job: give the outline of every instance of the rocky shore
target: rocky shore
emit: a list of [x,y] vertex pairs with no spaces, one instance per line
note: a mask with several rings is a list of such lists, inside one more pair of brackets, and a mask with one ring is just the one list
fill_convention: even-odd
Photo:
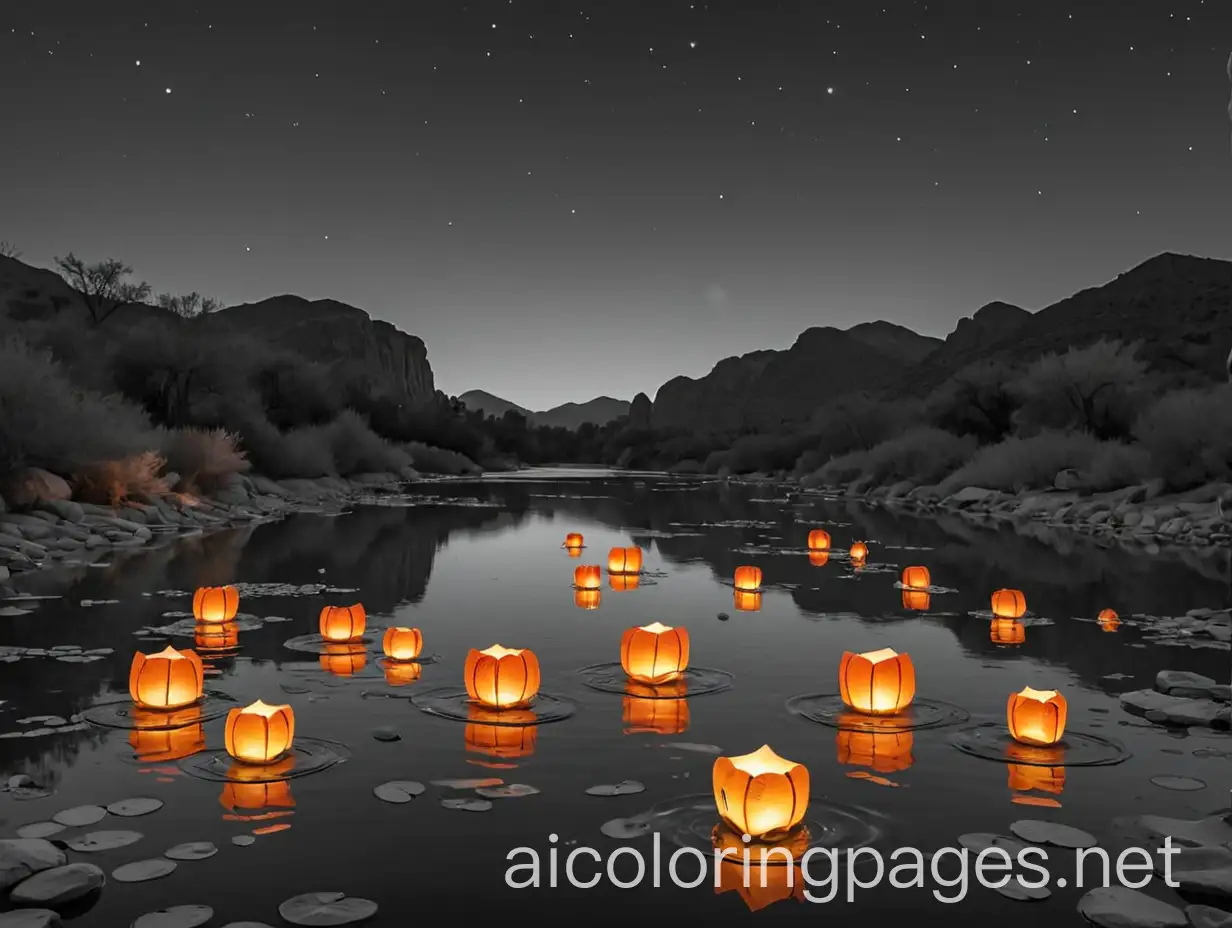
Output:
[[162,545],[178,538],[284,518],[296,512],[332,512],[370,496],[396,492],[409,481],[404,474],[363,474],[348,478],[291,479],[276,481],[260,476],[236,475],[210,495],[173,493],[129,501],[115,508],[74,500],[68,483],[54,474],[30,468],[9,486],[9,500],[0,499],[0,598],[17,595],[15,587],[22,575],[45,568],[82,566],[104,560],[116,551]]

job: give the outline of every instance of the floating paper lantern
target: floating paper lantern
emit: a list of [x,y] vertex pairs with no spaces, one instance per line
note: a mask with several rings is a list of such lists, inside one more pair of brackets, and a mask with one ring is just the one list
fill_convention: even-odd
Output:
[[755,612],[760,610],[762,602],[762,596],[761,592],[737,590],[734,593],[734,606],[735,610],[745,612]]
[[528,706],[537,694],[540,684],[540,670],[537,656],[529,649],[507,649],[500,645],[494,645],[482,651],[471,649],[467,656],[464,669],[465,684],[469,697],[482,706],[498,709],[521,708]]
[[224,622],[215,624],[200,624],[195,627],[194,643],[197,650],[207,652],[229,651],[237,648],[239,640],[239,627],[237,622]]
[[564,546],[568,549],[579,549],[583,547],[584,539],[582,533],[570,533],[566,535]]
[[865,767],[882,774],[894,773],[907,769],[913,765],[913,735],[910,731],[898,732],[879,732],[841,729],[836,734],[837,759],[840,764]]
[[602,571],[600,565],[579,565],[574,572],[574,588],[584,590],[597,590],[601,587]]
[[586,610],[595,610],[600,607],[601,599],[601,591],[597,589],[592,589],[586,590],[576,589],[574,592],[574,601],[576,607]]
[[827,550],[812,550],[808,555],[810,564],[815,567],[823,567],[829,562],[830,552]]
[[1016,619],[1002,618],[994,618],[990,623],[990,639],[992,643],[1002,646],[1016,646],[1024,643],[1026,636],[1026,628],[1024,624]]
[[761,568],[753,566],[741,566],[736,568],[734,575],[734,586],[736,590],[752,592],[760,590],[763,577]]
[[320,634],[327,642],[347,642],[357,640],[364,635],[366,627],[366,612],[362,604],[357,603],[350,606],[327,606],[322,609],[320,616]]
[[344,677],[353,675],[363,669],[367,662],[367,652],[362,648],[349,644],[333,644],[327,643],[319,657],[319,663],[322,669],[335,675]]
[[1038,791],[1054,794],[1062,794],[1066,778],[1066,768],[1062,766],[1044,766],[1033,764],[1008,764],[1008,786],[1012,790],[1020,792]]
[[903,587],[909,590],[928,591],[931,585],[930,571],[925,566],[908,566],[903,571],[901,581]]
[[201,587],[196,590],[193,600],[193,615],[198,623],[220,623],[233,621],[238,611],[239,595],[236,587],[228,585],[217,587]]
[[251,764],[267,764],[277,759],[292,747],[294,735],[294,716],[292,708],[287,705],[270,706],[259,700],[246,707],[231,709],[226,718],[224,737],[226,751],[236,760]]
[[383,670],[386,683],[391,686],[404,686],[415,683],[422,677],[422,664],[416,661],[404,661],[390,660],[383,662]]
[[612,574],[639,574],[642,568],[642,551],[639,547],[634,546],[630,547],[618,547],[610,549],[608,561],[608,571]]
[[[537,735],[536,716],[532,711],[523,709],[497,711],[471,706],[468,711],[468,722],[464,731],[465,750],[500,759],[515,759],[532,755],[535,750]],[[498,720],[503,724],[497,724],[490,720]]]
[[991,599],[991,606],[993,614],[998,617],[1014,619],[1021,618],[1026,612],[1026,603],[1024,594],[1018,590],[1002,589],[993,593]]
[[857,541],[850,546],[849,553],[849,557],[852,562],[858,565],[862,564],[867,558],[869,553],[867,544],[862,541]]
[[831,538],[827,531],[820,529],[814,529],[809,532],[807,544],[808,548],[813,551],[824,551],[829,549],[831,545]]
[[139,707],[156,710],[179,709],[195,703],[203,697],[204,668],[200,658],[194,651],[186,649],[179,651],[169,646],[162,651],[148,655],[139,652],[135,654],[130,668],[129,689],[132,700]]
[[227,773],[235,775],[237,781],[230,781],[225,784],[219,798],[219,802],[228,812],[252,813],[267,809],[280,809],[293,808],[297,805],[291,793],[290,780],[258,781],[244,782],[243,778],[248,769],[240,765],[234,765]]
[[[130,730],[128,739],[136,761],[149,764],[164,763],[185,758],[203,751],[206,745],[205,731],[202,722],[186,722],[183,726],[169,729],[156,729],[136,727]],[[136,710],[132,719],[136,725],[141,725],[141,710]],[[157,715],[161,721],[165,717],[165,713],[148,713],[152,716]],[[194,707],[195,717],[200,718],[200,707]]]
[[713,792],[719,816],[738,834],[748,834],[756,840],[788,832],[802,821],[809,802],[809,774],[804,766],[780,757],[766,744],[755,752],[737,757],[720,757],[715,761],[712,772]]
[[1067,701],[1063,695],[1054,690],[1040,691],[1027,686],[1020,693],[1010,694],[1007,705],[1007,723],[1009,732],[1014,739],[1024,744],[1045,746],[1057,744],[1063,736],[1067,715]]
[[902,592],[902,602],[905,609],[916,611],[927,611],[931,605],[931,594],[925,590],[920,590],[904,589]]
[[1105,608],[1099,614],[1097,620],[1098,624],[1103,631],[1108,632],[1116,632],[1121,624],[1117,612],[1109,608]]
[[649,625],[627,629],[622,636],[621,647],[621,666],[632,681],[646,684],[657,685],[678,680],[687,668],[689,656],[689,637],[687,629],[670,627],[658,622]]
[[839,676],[841,699],[846,705],[860,713],[874,715],[893,715],[905,709],[912,701],[915,691],[915,671],[909,655],[896,653],[893,649],[886,648],[877,651],[861,653],[844,652],[840,661]]
[[715,894],[735,891],[751,912],[757,912],[775,903],[789,899],[804,903],[808,886],[801,866],[797,864],[779,864],[782,854],[769,855],[767,866],[761,866],[757,852],[752,853],[747,874],[743,865],[743,853],[748,846],[732,847],[734,853],[725,856],[717,867]]
[[382,642],[383,650],[385,655],[395,661],[414,661],[419,657],[422,649],[423,639],[420,629],[412,627],[398,626],[387,628],[384,634]]
[[690,712],[687,698],[649,698],[630,695],[623,698],[622,707],[622,716],[625,734],[646,733],[665,735],[681,734],[688,729],[690,721]]

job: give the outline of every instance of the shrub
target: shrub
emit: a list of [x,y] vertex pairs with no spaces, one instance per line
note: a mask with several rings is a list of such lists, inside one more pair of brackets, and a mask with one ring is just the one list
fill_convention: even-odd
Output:
[[924,419],[920,400],[904,399],[891,402],[873,399],[862,394],[838,397],[820,407],[813,416],[810,436],[801,443],[801,452],[816,451],[813,460],[825,460],[855,450],[871,448],[920,423]]
[[987,360],[968,365],[935,390],[925,403],[925,415],[935,426],[960,435],[974,435],[981,444],[999,442],[1011,432],[1018,401],[1008,386],[1015,377],[1009,367],[999,361]]
[[243,428],[243,439],[249,458],[258,472],[273,479],[312,478],[337,475],[331,450],[323,426],[307,426],[281,432],[265,420],[251,420]]
[[953,472],[975,453],[977,446],[974,436],[961,437],[936,428],[920,426],[868,449],[855,451],[834,459],[822,467],[818,475],[821,481],[828,484],[846,483],[859,477],[868,477],[876,484],[887,485],[904,480],[925,484],[935,483]]
[[245,452],[239,449],[239,436],[221,429],[208,429],[189,428],[170,432],[164,447],[168,469],[180,473],[182,487],[189,491],[197,490],[208,491],[217,488],[227,476],[247,472],[252,467]]
[[686,459],[677,462],[671,465],[667,468],[667,472],[671,474],[694,475],[699,475],[704,473],[705,471],[702,463],[694,459]]
[[322,429],[334,461],[334,467],[338,475],[347,476],[362,473],[400,473],[412,464],[411,456],[405,451],[389,443],[372,431],[365,420],[352,410],[344,410],[335,420]]
[[1113,490],[1140,483],[1152,475],[1153,464],[1150,453],[1139,445],[1131,445],[1120,442],[1106,442],[1098,449],[1087,473],[1083,475],[1086,484],[1095,491]]
[[997,444],[981,448],[969,462],[943,481],[940,486],[941,493],[948,494],[964,487],[975,486],[1005,491],[1051,487],[1060,471],[1070,468],[1088,472],[1102,446],[1097,439],[1087,433],[1045,431],[1029,438],[1011,437]]
[[1188,389],[1166,394],[1144,412],[1134,427],[1135,436],[1150,456],[1153,473],[1164,478],[1171,488],[1182,489],[1213,481],[1232,480],[1232,385],[1222,385],[1211,389]]
[[148,451],[117,460],[97,462],[85,465],[73,473],[72,480],[75,498],[100,505],[118,506],[131,499],[163,495],[169,492],[168,482],[160,476],[166,464],[165,458],[157,452]]
[[480,473],[481,469],[470,459],[456,451],[434,447],[417,442],[410,442],[405,447],[412,459],[414,468],[424,473],[443,475],[462,475]]

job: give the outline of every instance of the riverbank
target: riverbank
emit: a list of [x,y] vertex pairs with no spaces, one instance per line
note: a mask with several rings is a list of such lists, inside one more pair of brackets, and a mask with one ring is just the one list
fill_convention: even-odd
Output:
[[42,480],[34,499],[28,499],[14,512],[0,504],[0,598],[17,595],[15,585],[23,575],[49,568],[86,566],[106,560],[113,552],[155,547],[184,537],[278,520],[295,513],[331,513],[374,496],[399,492],[409,481],[402,475],[375,472],[345,479],[332,477],[275,481],[261,476],[235,475],[211,495],[172,493],[132,501],[113,507],[72,500],[59,490],[52,474]]

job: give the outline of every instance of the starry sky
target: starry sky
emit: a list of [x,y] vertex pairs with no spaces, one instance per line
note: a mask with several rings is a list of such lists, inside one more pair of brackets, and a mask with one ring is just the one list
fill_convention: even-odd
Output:
[[1232,2],[1221,0],[839,2],[428,0],[408,2],[10,2],[0,14],[0,83],[4,92],[0,234],[39,266],[64,253],[126,259],[156,290],[199,291],[235,304],[287,292],[347,301],[424,338],[439,388],[451,394],[482,388],[535,410],[603,394],[628,398],[679,374],[701,376],[723,356],[790,344],[804,327],[886,319],[943,337],[960,317],[997,298],[1035,309],[1114,276],[1162,250],[1232,258],[1227,56],[1232,47]]

